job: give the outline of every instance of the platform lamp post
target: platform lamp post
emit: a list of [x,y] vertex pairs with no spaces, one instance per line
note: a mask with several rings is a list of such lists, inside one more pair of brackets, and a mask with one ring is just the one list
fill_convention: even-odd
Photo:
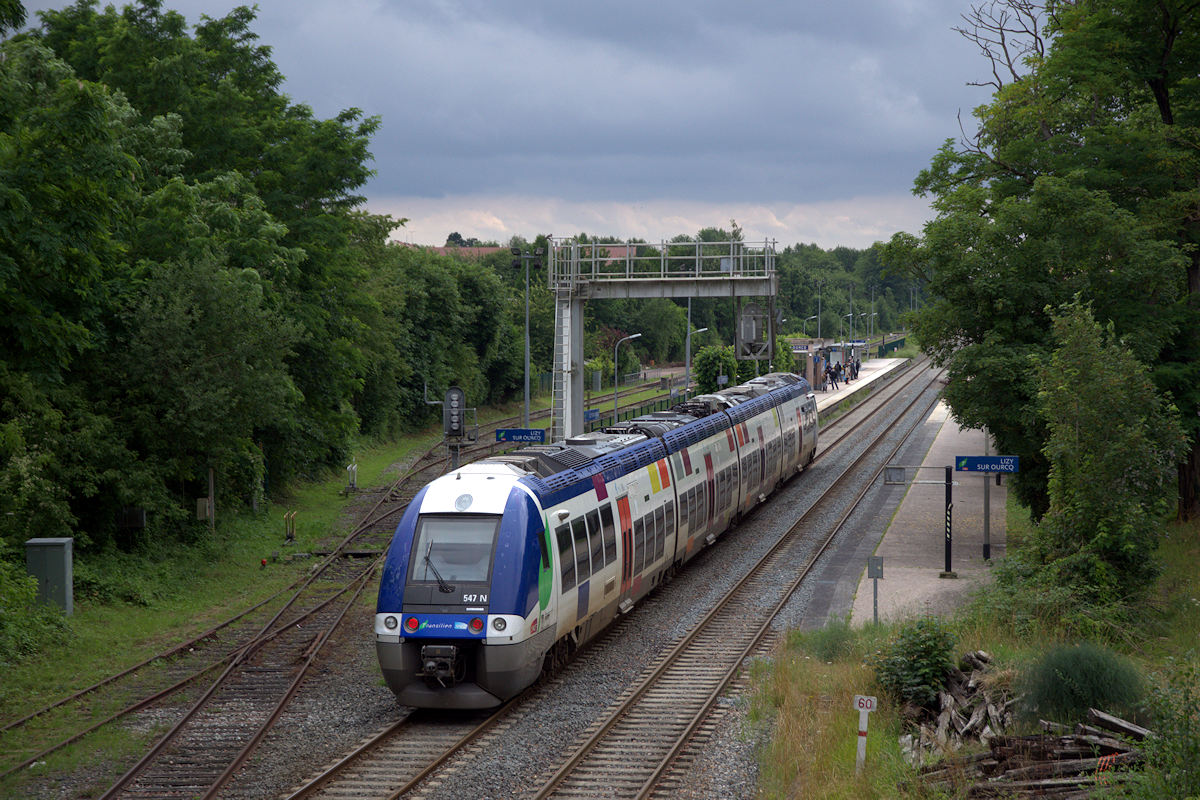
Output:
[[819,319],[817,315],[807,317],[802,324],[802,335],[807,337],[806,326],[807,322],[815,319]]
[[523,262],[525,274],[525,322],[524,345],[524,401],[522,421],[523,428],[529,428],[530,422],[530,337],[529,333],[530,319],[529,278],[530,259],[535,257],[534,268],[541,268],[540,258],[544,255],[544,250],[540,247],[536,248],[532,256],[528,250],[523,251],[517,247],[512,247],[510,251],[512,255],[519,258],[520,262],[514,257],[512,265],[517,267]]
[[868,320],[869,330],[867,335],[868,345],[873,337],[874,319],[878,314],[878,312],[871,312],[869,314],[865,312],[862,316],[866,316]]
[[690,386],[691,346],[691,335],[705,332],[709,329],[705,327],[693,331],[689,329],[689,331],[685,338],[685,374],[684,395],[686,400],[687,393]]
[[619,378],[618,351],[620,344],[641,337],[642,333],[637,333],[622,338],[618,340],[614,347],[614,418],[613,423],[616,424],[618,420],[618,388]]
[[821,328],[821,319],[822,309],[821,305],[822,299],[821,291],[823,283],[818,283],[818,312],[817,319],[818,323],[817,338],[822,339]]

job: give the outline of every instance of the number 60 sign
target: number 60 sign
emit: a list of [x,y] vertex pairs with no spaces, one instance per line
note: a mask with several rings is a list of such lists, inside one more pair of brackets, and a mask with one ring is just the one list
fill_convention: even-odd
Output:
[[856,772],[861,772],[865,760],[868,714],[876,710],[877,702],[876,697],[870,696],[854,695],[853,708],[859,712],[859,725],[857,745]]

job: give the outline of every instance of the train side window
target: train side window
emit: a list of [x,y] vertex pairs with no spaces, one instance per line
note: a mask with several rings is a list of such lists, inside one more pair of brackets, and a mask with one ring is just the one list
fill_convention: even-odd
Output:
[[576,563],[573,551],[571,534],[569,526],[564,524],[558,527],[555,532],[559,547],[562,576],[562,592],[570,591],[576,584]]
[[591,549],[591,562],[593,566],[593,571],[599,571],[604,565],[603,533],[600,524],[600,517],[597,510],[592,510],[587,513],[586,518]]
[[664,551],[664,544],[666,527],[665,524],[665,512],[663,507],[660,506],[655,509],[654,514],[655,541],[654,560],[662,559]]
[[574,541],[576,560],[576,580],[580,585],[590,577],[590,560],[586,526],[582,516],[571,521],[572,532]]
[[551,567],[550,546],[549,531],[544,528],[538,539],[539,549],[541,552],[541,562],[543,570]]
[[665,509],[666,530],[668,534],[672,532],[676,531],[675,524],[675,502],[672,500],[668,500]]
[[644,518],[640,517],[634,521],[634,547],[635,551],[634,558],[634,574],[640,574],[644,568],[645,560],[645,531]]
[[615,562],[617,558],[616,535],[614,523],[614,519],[611,505],[606,502],[601,508],[600,514],[602,522],[605,557],[603,562],[606,566]]
[[649,512],[644,518],[645,522],[645,557],[644,566],[647,567],[654,561],[654,552],[656,536],[653,512]]

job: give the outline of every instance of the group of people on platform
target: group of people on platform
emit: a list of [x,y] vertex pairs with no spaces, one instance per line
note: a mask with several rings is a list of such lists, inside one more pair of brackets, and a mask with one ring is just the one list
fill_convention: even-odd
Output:
[[827,391],[831,388],[837,392],[840,383],[844,381],[847,383],[858,378],[861,362],[857,358],[843,365],[840,361],[833,364],[826,364],[824,371],[824,380],[821,387],[822,391]]

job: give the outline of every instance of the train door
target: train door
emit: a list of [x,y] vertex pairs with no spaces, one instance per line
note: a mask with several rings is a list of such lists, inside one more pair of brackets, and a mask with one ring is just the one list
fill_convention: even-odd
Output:
[[704,453],[706,475],[705,480],[707,499],[706,509],[708,514],[705,521],[706,529],[714,524],[716,515],[715,510],[716,493],[715,476],[712,453]]
[[798,446],[793,463],[800,468],[805,462],[804,456],[805,452],[805,436],[804,415],[803,407],[804,401],[802,400],[796,404],[796,429],[798,442]]
[[629,498],[627,494],[617,497],[618,520],[620,528],[620,606],[622,611],[627,611],[632,603],[631,595],[632,587],[633,558],[632,517]]

